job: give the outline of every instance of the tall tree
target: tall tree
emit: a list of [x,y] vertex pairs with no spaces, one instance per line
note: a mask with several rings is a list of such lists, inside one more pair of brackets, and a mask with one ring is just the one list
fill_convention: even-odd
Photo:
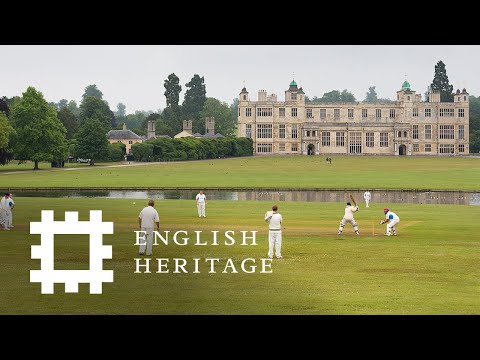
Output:
[[66,99],[61,99],[57,104],[57,109],[60,110],[63,108],[68,106],[68,100]]
[[354,95],[350,92],[345,89],[344,89],[341,94],[340,99],[341,102],[355,102],[356,100]]
[[117,107],[116,117],[125,117],[126,115],[126,107],[123,103],[119,103],[118,102]]
[[67,106],[68,110],[69,110],[78,118],[80,114],[80,110],[78,106],[77,105],[76,101],[72,100],[68,102]]
[[179,97],[183,87],[179,83],[179,78],[173,73],[168,76],[168,77],[164,82],[165,91],[164,93],[166,100],[167,107],[171,107],[174,111],[178,107],[179,101]]
[[480,152],[480,96],[478,97],[473,96],[469,96],[469,122],[470,140],[469,138],[470,144],[470,153],[476,153]]
[[[201,119],[205,119],[207,117],[215,117],[215,133],[220,133],[225,136],[234,135],[235,131],[235,119],[233,107],[229,107],[227,103],[218,100],[214,98],[207,98],[203,109],[201,113]],[[205,125],[203,122],[203,128],[205,132]]]
[[0,112],[3,112],[8,118],[9,114],[9,106],[7,102],[8,99],[4,96],[5,97],[0,98]]
[[6,115],[3,111],[0,111],[0,127],[1,131],[0,132],[0,165],[5,165],[13,157],[12,142],[15,131],[11,125]]
[[329,92],[323,94],[323,95],[320,99],[316,96],[309,100],[310,103],[327,103],[350,102],[355,102],[355,98],[353,94],[347,90],[346,89],[341,92],[337,90],[333,90]]
[[471,95],[470,97],[469,95],[469,123],[470,121],[469,127],[470,131],[480,130],[480,96],[476,97]]
[[206,87],[204,83],[204,77],[201,77],[196,73],[191,80],[191,81],[184,85],[188,88],[186,91],[182,108],[184,115],[186,118],[194,120],[193,125],[193,131],[196,132],[200,130],[203,126],[200,121],[200,113],[203,109],[206,99]]
[[100,100],[103,99],[103,93],[99,90],[95,84],[91,84],[93,85],[88,85],[85,89],[84,93],[82,96],[83,100],[84,99],[87,97],[94,97],[100,99]]
[[[183,116],[181,111],[173,111],[170,107],[166,107],[162,113],[159,120],[157,120],[157,133],[164,135],[168,135],[172,137],[182,131],[183,125],[182,120]],[[179,110],[181,109],[179,106]]]
[[445,64],[440,60],[435,66],[435,72],[433,80],[430,86],[432,90],[440,91],[440,102],[453,102],[454,98],[453,91],[453,85],[450,85],[446,70]]
[[58,117],[66,129],[66,138],[69,139],[73,139],[79,128],[78,121],[74,114],[66,107],[62,107],[58,113]]
[[[234,98],[232,104],[230,106],[233,110],[234,117],[235,123],[235,125],[238,121],[238,98]],[[307,97],[305,97],[305,101],[307,101]]]
[[106,132],[112,128],[112,113],[108,106],[106,102],[95,97],[89,96],[82,101],[80,107],[79,122],[80,126],[88,119],[96,119],[100,121],[104,126]]
[[83,158],[91,159],[90,165],[94,165],[95,159],[103,158],[107,155],[108,141],[104,128],[104,124],[96,118],[92,118],[86,120],[80,127],[77,136],[77,144],[75,148],[76,156]]
[[14,103],[11,113],[12,121],[16,130],[19,141],[16,142],[15,149],[16,158],[20,160],[31,160],[35,162],[34,170],[37,170],[39,161],[52,161],[65,159],[67,151],[65,140],[66,129],[58,118],[56,110],[49,105],[45,100],[42,93],[32,87],[28,87],[24,93],[20,101]]
[[339,91],[338,90],[334,90],[327,93],[324,93],[321,99],[320,98],[320,102],[330,103],[341,102],[341,95]]
[[378,98],[377,99],[377,94],[375,90],[375,86],[370,86],[368,92],[366,93],[366,97],[364,101],[365,102],[369,103],[373,103],[377,102]]

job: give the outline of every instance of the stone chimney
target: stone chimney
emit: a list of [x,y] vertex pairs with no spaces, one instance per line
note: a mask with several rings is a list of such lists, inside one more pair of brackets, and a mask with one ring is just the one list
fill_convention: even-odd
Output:
[[127,130],[126,123],[124,123],[123,126],[123,130]]
[[154,120],[149,120],[148,123],[148,128],[147,139],[155,138],[156,137],[155,132],[156,134],[156,121]]
[[213,117],[206,117],[205,120],[205,135],[215,135],[215,118]]
[[192,131],[192,120],[184,120],[183,123],[183,131],[185,131],[191,134],[193,134]]

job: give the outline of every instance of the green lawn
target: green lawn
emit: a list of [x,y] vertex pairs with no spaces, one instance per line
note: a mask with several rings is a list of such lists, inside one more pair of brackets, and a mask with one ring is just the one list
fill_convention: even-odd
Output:
[[195,188],[327,188],[374,189],[419,189],[442,190],[480,190],[480,157],[396,157],[334,156],[331,164],[327,164],[324,157],[312,156],[273,156],[271,157],[255,157],[185,162],[176,162],[144,166],[119,167],[83,166],[82,170],[46,170],[13,174],[3,173],[0,177],[0,188],[12,189],[25,187],[32,188],[42,187],[85,188],[91,187],[104,188]]
[[[258,201],[209,201],[206,219],[197,218],[194,201],[180,200],[158,200],[156,206],[161,218],[161,230],[187,230],[193,242],[196,230],[203,230],[204,238],[211,241],[211,231],[249,231],[258,230],[256,246],[227,246],[161,245],[154,247],[154,257],[190,259],[187,269],[192,270],[192,258],[216,257],[221,259],[215,274],[209,274],[205,263],[200,263],[200,274],[134,274],[134,260],[138,252],[133,231],[137,229],[137,215],[147,200],[30,198],[17,197],[14,212],[14,229],[8,232],[0,230],[1,289],[0,314],[480,314],[480,282],[478,220],[480,216],[480,207],[453,205],[418,205],[398,204],[391,207],[401,218],[396,237],[381,236],[385,226],[377,223],[383,216],[383,207],[392,204],[373,203],[369,209],[361,208],[356,217],[361,231],[361,237],[354,236],[351,226],[347,225],[341,238],[335,235],[343,212],[344,203],[320,203],[278,202],[279,209],[284,217],[283,248],[284,259],[273,259],[272,274],[221,273],[229,257],[238,265],[244,258],[265,258],[267,250],[267,227],[262,217],[272,204]],[[88,209],[103,209],[103,221],[114,221],[114,235],[104,235],[104,244],[113,244],[113,260],[104,260],[104,269],[114,269],[114,283],[103,284],[103,295],[90,295],[88,285],[81,284],[79,294],[65,294],[63,284],[55,285],[55,295],[41,295],[39,283],[29,283],[29,269],[39,269],[41,261],[30,259],[30,245],[39,244],[40,235],[29,235],[29,221],[40,221],[40,210],[55,209],[55,220],[64,220],[64,211],[79,211],[80,220],[88,220]],[[85,268],[88,257],[87,237],[58,235],[55,244],[55,267],[61,269]],[[374,159],[384,164],[409,162],[412,172],[422,173],[422,161],[436,162],[441,167],[456,167],[463,174],[473,170],[474,159],[389,159]],[[347,171],[346,161],[354,164],[353,160],[364,162],[364,158],[335,158],[330,168],[319,161],[314,174],[328,173],[331,182],[333,172],[337,172],[339,181],[347,182],[345,176],[355,178],[357,171]],[[228,162],[239,167],[250,160],[258,170],[268,159],[238,159],[214,162],[217,168]],[[168,164],[180,180],[179,173],[198,164]],[[279,168],[284,169],[287,159],[275,157]],[[471,179],[451,179],[456,183],[473,184]],[[373,170],[364,170],[371,175],[364,178],[374,182]],[[302,177],[291,176],[299,182],[308,181]],[[270,167],[270,171],[281,174],[277,167]],[[314,161],[295,158],[305,164]],[[381,169],[381,176],[388,174],[388,169]],[[166,167],[154,167],[157,173]],[[443,178],[442,187],[450,182]],[[400,172],[391,164],[390,170]]]
[[[9,163],[10,164],[4,165],[0,165],[0,174],[2,173],[20,171],[32,171],[34,167],[34,163],[30,161],[20,163],[14,160]],[[41,171],[49,170],[54,171],[62,170],[59,168],[52,168],[50,162],[39,162],[39,167]],[[65,168],[82,168],[90,166],[89,164],[72,162],[71,163],[65,162],[64,165]],[[126,162],[96,162],[94,166],[107,166],[123,164]]]

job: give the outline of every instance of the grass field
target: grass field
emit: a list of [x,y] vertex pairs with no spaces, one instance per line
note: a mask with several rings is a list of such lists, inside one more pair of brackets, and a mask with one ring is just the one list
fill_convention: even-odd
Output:
[[[401,218],[396,237],[381,236],[386,226],[377,224],[387,204],[373,203],[368,210],[362,207],[356,216],[362,236],[354,236],[351,226],[347,225],[341,238],[335,235],[343,212],[344,203],[318,203],[278,202],[279,209],[284,218],[283,259],[273,259],[272,274],[221,273],[228,258],[232,258],[238,269],[239,262],[246,258],[265,258],[267,250],[267,227],[262,217],[272,204],[258,201],[209,201],[206,219],[197,218],[194,201],[180,200],[159,200],[156,205],[161,219],[161,230],[187,230],[192,241],[195,235],[194,230],[202,230],[206,240],[211,239],[210,231],[243,230],[258,230],[257,246],[223,245],[194,246],[162,245],[154,247],[154,257],[193,259],[211,257],[221,258],[216,274],[209,274],[207,266],[200,262],[200,274],[156,274],[134,274],[138,247],[134,245],[138,214],[147,200],[102,199],[17,198],[14,213],[14,229],[8,232],[0,230],[1,285],[0,314],[480,314],[480,282],[478,220],[480,216],[480,207],[452,205],[417,205],[399,204],[392,208]],[[88,220],[88,209],[103,209],[103,221],[114,221],[114,235],[104,235],[104,244],[113,244],[113,260],[104,260],[104,269],[114,269],[114,283],[103,284],[103,295],[90,295],[87,284],[81,284],[79,294],[65,294],[63,284],[55,285],[55,295],[41,295],[39,283],[29,283],[29,269],[39,269],[41,261],[30,259],[30,245],[40,244],[40,235],[29,235],[29,221],[40,221],[40,211],[55,209],[55,220],[64,220],[64,211],[79,211],[80,220]],[[88,258],[87,237],[71,236],[56,236],[55,265],[57,269],[84,269]],[[450,178],[453,183],[474,186],[473,178],[460,179],[463,175],[478,173],[473,159],[455,159],[459,163],[444,159],[427,159],[437,163],[447,177],[444,167],[457,168],[462,175]],[[363,161],[363,157],[335,159],[331,167],[318,163],[317,175],[338,170],[339,181],[347,181],[339,174],[350,174],[354,179],[357,170],[350,172],[344,162]],[[397,163],[389,169],[401,173],[397,168],[404,159],[377,159],[386,166],[392,160]],[[411,159],[412,174],[421,171],[423,159]],[[252,159],[256,168],[265,165],[268,159]],[[373,170],[366,170],[364,180],[374,182]],[[246,159],[219,162],[230,163],[240,167]],[[169,164],[168,169],[175,169],[178,179],[181,165]],[[152,172],[157,175],[168,167],[158,166]],[[288,160],[278,158],[280,168],[286,166]],[[307,181],[291,170],[298,182]],[[28,183],[28,179],[16,178],[16,182]],[[390,172],[382,168],[383,177]],[[181,164],[191,170],[192,164]],[[438,185],[450,184],[444,179]],[[271,166],[271,170],[278,174],[279,170]],[[335,177],[330,172],[329,182]],[[156,186],[164,183],[157,179]],[[192,270],[191,261],[186,269]]]
[[[33,162],[29,161],[19,164],[18,161],[13,161],[8,164],[0,166],[0,174],[8,172],[17,171],[24,171],[28,172],[33,170],[34,164]],[[62,169],[60,168],[52,168],[50,162],[39,162],[39,167],[41,171],[49,170],[52,171],[57,171]],[[72,162],[71,163],[65,162],[64,164],[64,168],[84,168],[90,166],[89,164]],[[99,162],[94,165],[98,167],[101,166],[109,166],[113,165],[124,164],[124,162]]]
[[480,157],[374,157],[334,156],[331,164],[327,164],[323,157],[292,156],[276,156],[272,157],[256,157],[169,163],[155,165],[123,167],[82,166],[82,170],[46,170],[9,174],[5,172],[0,173],[0,188],[8,189],[25,187],[32,188],[42,187],[85,188],[89,187],[106,188],[195,188],[324,188],[377,189],[419,189],[442,190],[480,190]]

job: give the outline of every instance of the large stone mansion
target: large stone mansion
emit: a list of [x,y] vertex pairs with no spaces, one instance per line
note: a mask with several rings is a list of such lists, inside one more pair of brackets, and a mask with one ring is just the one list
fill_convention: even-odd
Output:
[[421,95],[411,90],[408,80],[404,82],[401,90],[397,91],[396,101],[391,103],[306,103],[303,88],[299,88],[293,80],[285,94],[285,101],[278,101],[276,94],[268,95],[265,90],[259,90],[257,101],[251,101],[245,86],[239,94],[238,111],[238,136],[252,138],[255,154],[295,154],[312,155],[335,154],[396,155],[467,155],[469,151],[469,95],[465,89],[456,91],[453,102],[440,102],[440,92],[430,92],[428,102],[422,102]]

